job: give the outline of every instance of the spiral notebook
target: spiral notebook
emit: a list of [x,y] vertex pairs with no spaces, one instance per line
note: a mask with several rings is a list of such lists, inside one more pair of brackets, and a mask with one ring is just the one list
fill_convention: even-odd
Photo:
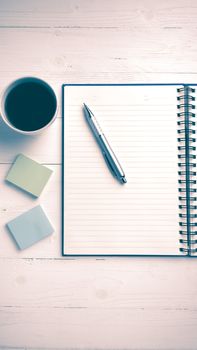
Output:
[[[197,95],[194,84],[168,84],[133,85],[78,84],[74,85],[63,85],[63,230],[62,255],[128,256],[132,255],[187,256],[197,256],[197,248],[196,211],[197,207],[196,180],[196,139],[195,112]],[[83,115],[83,105],[84,101],[94,113],[123,168],[128,182],[124,185],[119,184],[112,176],[95,141]]]

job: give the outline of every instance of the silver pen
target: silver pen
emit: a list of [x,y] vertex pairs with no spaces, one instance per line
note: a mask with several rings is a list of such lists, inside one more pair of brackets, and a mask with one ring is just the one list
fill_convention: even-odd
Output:
[[114,153],[105,136],[93,113],[92,112],[84,102],[84,107],[85,117],[92,132],[98,144],[109,169],[114,177],[121,183],[123,184],[127,182],[124,172],[117,158]]

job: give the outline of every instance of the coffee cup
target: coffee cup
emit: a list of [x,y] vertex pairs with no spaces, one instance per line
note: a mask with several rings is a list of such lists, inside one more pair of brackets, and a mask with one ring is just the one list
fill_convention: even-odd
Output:
[[24,77],[14,81],[7,87],[3,93],[1,101],[1,115],[5,123],[14,130],[20,133],[28,135],[36,134],[44,130],[55,120],[57,112],[57,98],[51,86],[43,80],[35,77]]

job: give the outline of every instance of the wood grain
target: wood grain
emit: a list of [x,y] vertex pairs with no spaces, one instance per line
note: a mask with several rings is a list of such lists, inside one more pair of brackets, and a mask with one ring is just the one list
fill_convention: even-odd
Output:
[[[193,283],[196,274],[195,269],[195,260],[179,259],[170,260],[134,258],[135,259],[116,259],[104,261],[82,260],[71,261],[41,260],[1,260],[1,268],[2,294],[0,310],[4,320],[0,329],[0,336],[5,346],[27,346],[31,340],[31,347],[52,348],[59,348],[128,349],[138,349],[142,348],[151,349],[185,349],[195,349],[196,338],[196,308],[194,308],[196,287]],[[6,269],[7,274],[2,273]]]
[[[196,333],[197,321],[197,263],[196,259],[174,258],[162,258],[66,259],[61,257],[61,202],[61,83],[134,82],[197,82],[196,56],[197,48],[196,40],[197,34],[196,16],[197,8],[195,0],[168,0],[164,1],[148,0],[108,0],[49,0],[19,1],[7,0],[0,2],[0,92],[4,89],[10,81],[22,76],[38,76],[48,81],[53,87],[58,97],[59,105],[59,113],[57,119],[47,132],[36,137],[23,137],[12,132],[0,120],[0,278],[1,282],[0,295],[0,349],[90,349],[191,350],[196,349],[197,337]],[[22,252],[18,251],[5,227],[5,222],[37,204],[43,205],[55,228],[55,233],[49,238]],[[16,155],[22,152],[53,169],[53,175],[39,200],[34,200],[27,194],[5,183],[5,176]]]

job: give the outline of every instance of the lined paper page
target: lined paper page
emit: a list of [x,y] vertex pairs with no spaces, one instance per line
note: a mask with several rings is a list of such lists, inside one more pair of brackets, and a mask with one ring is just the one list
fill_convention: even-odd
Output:
[[[177,99],[176,87],[172,86],[65,86],[64,91],[64,240],[64,254],[127,255],[181,255],[179,247],[178,172],[177,143]],[[83,105],[84,101],[94,113],[123,168],[128,182],[123,185],[119,184],[109,171],[98,146],[88,126],[83,113]]]

